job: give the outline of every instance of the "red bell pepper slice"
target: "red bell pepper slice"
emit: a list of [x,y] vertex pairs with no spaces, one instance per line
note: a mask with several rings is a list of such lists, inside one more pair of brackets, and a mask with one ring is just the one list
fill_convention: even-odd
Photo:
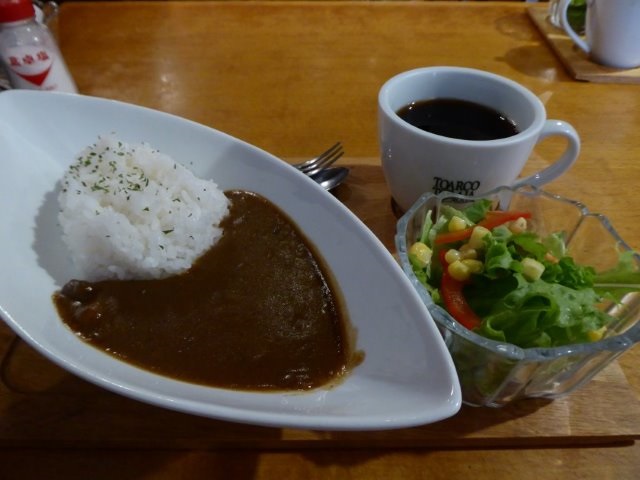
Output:
[[457,321],[467,329],[472,330],[481,325],[481,319],[471,308],[467,302],[463,294],[463,288],[466,283],[454,279],[448,272],[446,260],[444,258],[446,252],[442,250],[439,257],[441,262],[443,272],[441,281],[440,290],[444,305],[449,314]]
[[478,223],[478,224],[459,231],[443,233],[436,236],[434,242],[435,245],[441,245],[455,242],[465,240],[470,237],[475,226],[482,226],[490,230],[505,223],[521,218],[531,218],[531,212],[511,211],[488,211],[484,219]]

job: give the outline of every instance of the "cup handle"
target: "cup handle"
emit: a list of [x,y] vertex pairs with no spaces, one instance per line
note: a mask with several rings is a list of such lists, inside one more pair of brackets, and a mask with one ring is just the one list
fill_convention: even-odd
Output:
[[565,172],[574,164],[578,157],[581,143],[580,138],[577,132],[569,123],[559,120],[546,120],[536,143],[537,143],[550,136],[563,136],[568,140],[568,144],[565,150],[559,159],[549,166],[539,172],[517,181],[515,185],[522,185],[527,184],[537,186],[541,186],[557,178]]
[[560,17],[560,22],[562,27],[567,34],[576,45],[583,51],[588,55],[590,52],[590,48],[586,42],[579,36],[571,26],[568,20],[568,9],[570,5],[572,0],[561,0],[559,5]]

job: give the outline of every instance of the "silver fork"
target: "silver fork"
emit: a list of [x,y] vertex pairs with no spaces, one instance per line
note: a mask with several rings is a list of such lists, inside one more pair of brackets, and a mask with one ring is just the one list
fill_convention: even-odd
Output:
[[292,165],[303,173],[309,176],[313,176],[317,174],[328,167],[340,158],[344,153],[341,143],[337,141],[337,143],[321,154],[314,158],[301,163],[293,164]]

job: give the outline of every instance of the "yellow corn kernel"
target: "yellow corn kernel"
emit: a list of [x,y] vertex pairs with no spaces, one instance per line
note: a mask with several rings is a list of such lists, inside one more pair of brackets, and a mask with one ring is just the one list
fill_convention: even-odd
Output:
[[430,263],[432,255],[432,251],[427,245],[422,242],[415,242],[410,248],[408,253],[413,256],[418,265],[422,268],[426,267]]
[[536,260],[532,258],[524,258],[521,263],[523,267],[523,271],[522,273],[528,280],[533,281],[538,280],[541,276],[545,269],[544,265]]
[[527,220],[523,217],[519,217],[519,218],[510,222],[508,227],[511,232],[515,234],[525,232],[527,228]]
[[490,232],[487,228],[480,226],[476,226],[473,230],[469,239],[468,243],[470,247],[479,250],[484,248],[484,244],[483,239],[487,234],[490,234]]
[[467,243],[463,245],[458,249],[460,253],[461,259],[477,259],[478,257],[478,253],[476,249],[471,247],[468,243]]
[[600,340],[604,335],[606,331],[606,326],[604,326],[600,328],[600,329],[587,332],[587,335],[590,340],[590,341],[594,342]]
[[483,262],[479,260],[473,259],[462,259],[461,262],[469,268],[470,273],[474,274],[481,273],[483,269]]
[[450,276],[456,280],[461,281],[465,281],[469,279],[471,274],[469,267],[459,260],[456,260],[447,267],[447,270]]
[[549,252],[548,251],[545,255],[545,260],[555,264],[559,263],[559,259]]
[[451,264],[461,259],[461,255],[459,251],[455,249],[449,249],[445,254],[444,258],[447,263],[447,264]]
[[450,220],[448,224],[448,231],[450,232],[454,232],[463,230],[467,228],[467,224],[464,219],[461,218],[457,216],[453,216]]

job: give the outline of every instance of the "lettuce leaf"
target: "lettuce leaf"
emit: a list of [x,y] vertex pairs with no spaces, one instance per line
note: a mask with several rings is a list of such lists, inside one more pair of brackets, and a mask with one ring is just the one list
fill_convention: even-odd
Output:
[[620,253],[617,265],[609,270],[598,274],[594,276],[594,283],[599,284],[630,284],[640,286],[640,271],[637,266],[637,254],[632,251],[627,251]]
[[[588,333],[598,329],[610,322],[610,317],[596,307],[601,297],[592,289],[586,288],[577,290],[557,283],[548,283],[542,280],[529,282],[522,278],[520,274],[514,274],[518,281],[518,287],[505,292],[501,299],[500,294],[494,291],[491,295],[495,301],[487,314],[483,316],[483,321],[477,333],[497,340],[512,343],[523,348],[536,347],[549,347],[589,341]],[[466,296],[472,308],[477,305],[478,297],[487,294],[486,288],[475,292],[475,297]]]
[[617,265],[609,270],[595,275],[593,280],[594,284],[594,288],[601,296],[613,299],[619,301],[625,294],[640,290],[640,271],[637,266],[637,253],[630,251],[620,253]]
[[463,213],[464,217],[473,224],[476,224],[486,217],[488,211],[491,209],[492,203],[489,199],[482,199],[475,202],[463,209]]

